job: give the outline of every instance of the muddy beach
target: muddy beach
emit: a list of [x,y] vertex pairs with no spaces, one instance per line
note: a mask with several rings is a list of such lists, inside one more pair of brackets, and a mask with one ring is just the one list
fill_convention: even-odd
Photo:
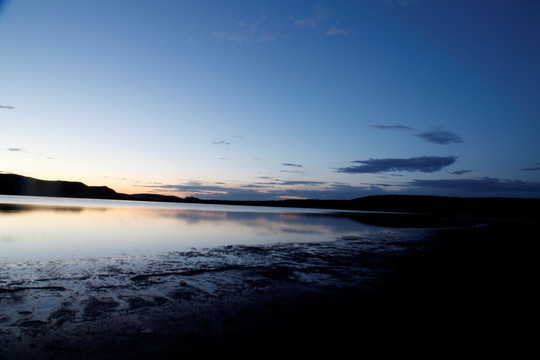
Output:
[[299,355],[365,353],[384,355],[395,354],[446,354],[502,352],[518,353],[527,347],[529,339],[519,322],[530,318],[532,262],[525,261],[532,256],[527,249],[538,230],[534,226],[494,223],[486,226],[456,229],[410,229],[364,237],[341,238],[324,243],[280,244],[257,246],[231,246],[166,254],[154,257],[79,260],[75,262],[26,263],[2,269],[0,288],[0,359],[94,359],[205,358],[218,355],[250,356],[294,354]]

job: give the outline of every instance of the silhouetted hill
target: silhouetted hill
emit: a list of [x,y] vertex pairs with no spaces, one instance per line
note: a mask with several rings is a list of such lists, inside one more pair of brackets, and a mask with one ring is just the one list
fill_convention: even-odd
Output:
[[43,196],[60,197],[88,198],[105,199],[121,199],[122,196],[106,186],[88,186],[80,182],[58,181],[49,181],[41,180],[14,174],[0,174],[0,194],[9,195]]
[[194,202],[189,199],[184,199],[174,196],[154,194],[137,194],[131,195],[119,193],[105,186],[88,186],[80,182],[60,181],[50,181],[37,179],[14,174],[0,174],[0,194],[5,195],[39,196],[56,197],[88,198],[122,200],[154,201],[161,202]]

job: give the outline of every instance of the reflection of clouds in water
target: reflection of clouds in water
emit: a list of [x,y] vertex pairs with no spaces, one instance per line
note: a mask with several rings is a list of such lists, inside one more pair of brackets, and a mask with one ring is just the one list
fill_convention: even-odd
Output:
[[[341,236],[359,236],[381,232],[384,228],[364,224],[347,217],[330,212],[305,210],[224,206],[192,206],[184,204],[163,204],[161,208],[154,204],[133,204],[140,207],[131,207],[129,202],[101,202],[94,200],[92,206],[77,206],[78,202],[72,199],[67,206],[32,206],[28,204],[1,205],[6,211],[0,211],[0,236],[4,236],[0,244],[0,253],[4,261],[75,259],[125,255],[154,254],[191,248],[200,248],[242,244],[249,245],[331,241]],[[109,204],[119,204],[116,208]]]
[[[158,217],[171,218],[183,222],[188,225],[208,225],[224,227],[247,227],[260,229],[264,229],[273,233],[278,232],[304,234],[329,234],[336,230],[357,229],[359,224],[343,216],[316,214],[288,213],[241,212],[185,210],[149,210],[146,215]],[[259,234],[268,234],[264,231]]]
[[0,204],[0,214],[15,214],[27,212],[57,212],[61,213],[66,212],[79,213],[85,211],[106,211],[106,208],[91,208],[64,206],[54,206],[32,205],[10,204]]
[[5,243],[12,243],[16,241],[14,237],[8,235],[4,235],[0,237],[0,242]]

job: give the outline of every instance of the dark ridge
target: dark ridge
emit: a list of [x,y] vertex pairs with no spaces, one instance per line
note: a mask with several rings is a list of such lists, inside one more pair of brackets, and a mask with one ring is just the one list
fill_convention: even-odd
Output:
[[13,174],[0,174],[0,194],[9,195],[43,196],[58,197],[90,198],[103,199],[119,199],[122,197],[113,190],[105,186],[88,186],[80,182],[58,181],[48,181],[31,178]]

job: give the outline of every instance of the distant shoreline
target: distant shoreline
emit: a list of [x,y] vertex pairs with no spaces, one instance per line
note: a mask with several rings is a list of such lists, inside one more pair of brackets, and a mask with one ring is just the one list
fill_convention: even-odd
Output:
[[0,174],[0,195],[62,197],[90,199],[144,201],[178,203],[192,203],[207,204],[307,208],[315,208],[337,210],[351,210],[418,213],[442,215],[461,218],[472,216],[476,218],[480,217],[486,220],[493,219],[502,219],[530,221],[535,222],[540,216],[540,198],[532,198],[476,197],[472,198],[419,195],[376,195],[347,200],[294,199],[276,200],[209,200],[192,197],[181,198],[176,196],[153,194],[123,194],[105,186],[88,186],[80,182],[62,181],[50,181],[37,179],[14,174]]

